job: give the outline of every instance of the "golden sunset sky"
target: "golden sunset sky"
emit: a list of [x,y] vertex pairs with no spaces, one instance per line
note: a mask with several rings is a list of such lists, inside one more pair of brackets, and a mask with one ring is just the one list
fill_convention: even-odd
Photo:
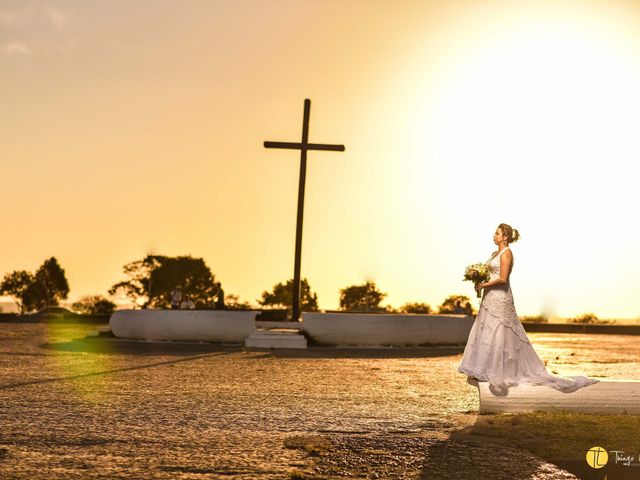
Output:
[[518,314],[572,316],[591,311],[602,318],[639,318],[640,261],[637,188],[640,159],[640,3],[608,1],[357,1],[347,0],[113,1],[0,1],[0,119],[4,217],[0,248],[0,276],[15,269],[35,270],[48,256],[56,256],[68,275],[71,301],[85,294],[105,294],[111,285],[123,279],[122,266],[149,253],[203,257],[228,293],[255,304],[262,291],[292,277],[299,164],[298,151],[265,149],[262,142],[300,140],[304,98],[311,98],[310,142],[345,144],[346,152],[309,152],[307,172],[302,267],[323,309],[337,309],[340,288],[372,280],[388,295],[382,303],[398,307],[409,300],[438,306],[449,294],[466,294],[478,305],[471,283],[461,281],[466,264],[486,260],[496,248],[491,238],[498,223],[509,223],[523,235],[512,247],[515,259],[511,282]]

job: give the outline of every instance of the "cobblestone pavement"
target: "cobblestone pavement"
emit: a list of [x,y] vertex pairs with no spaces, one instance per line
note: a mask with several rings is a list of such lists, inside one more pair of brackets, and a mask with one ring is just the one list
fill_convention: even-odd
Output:
[[[168,344],[84,338],[96,326],[41,324],[0,324],[0,479],[129,479],[134,478],[179,479],[394,478],[505,478],[560,479],[576,477],[508,443],[463,432],[477,420],[477,389],[466,383],[466,377],[454,372],[462,357],[463,347],[360,349],[314,347],[307,350],[251,350],[202,344]],[[532,333],[530,339],[548,366],[563,375],[582,374],[605,378],[634,378],[639,369],[640,337]]]

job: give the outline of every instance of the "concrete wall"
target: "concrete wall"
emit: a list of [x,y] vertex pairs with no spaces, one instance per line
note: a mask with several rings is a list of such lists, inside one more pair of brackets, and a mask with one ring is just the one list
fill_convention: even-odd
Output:
[[119,310],[113,313],[109,321],[110,329],[115,336],[121,338],[152,340],[181,340],[242,343],[250,334],[256,330],[255,318],[259,311],[215,310],[149,310]]
[[315,343],[327,345],[347,345],[380,346],[390,345],[399,346],[405,345],[466,344],[475,317],[463,315],[386,314],[348,313],[328,313],[302,312],[302,328]]

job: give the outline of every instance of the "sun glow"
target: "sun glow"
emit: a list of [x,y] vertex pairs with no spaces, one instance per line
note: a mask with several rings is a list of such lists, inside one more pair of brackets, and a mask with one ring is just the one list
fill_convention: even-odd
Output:
[[[434,82],[435,87],[423,94],[423,107],[416,108],[416,138],[420,138],[429,161],[416,163],[422,178],[433,178],[432,188],[438,189],[452,220],[451,233],[464,226],[464,242],[469,242],[469,232],[481,232],[475,240],[487,244],[498,222],[505,221],[520,229],[527,241],[517,245],[519,265],[526,265],[527,283],[531,283],[542,309],[556,310],[552,305],[572,303],[610,287],[615,274],[594,275],[593,262],[611,258],[616,263],[617,250],[640,237],[640,225],[628,221],[634,214],[634,191],[640,146],[636,139],[640,126],[640,66],[637,43],[619,23],[604,29],[597,19],[584,17],[580,23],[551,18],[517,22],[501,30],[485,34],[477,45],[471,44],[462,56],[459,51]],[[622,224],[625,233],[612,238],[610,230]],[[550,275],[558,279],[568,275],[575,281],[558,283]],[[627,294],[620,293],[626,303],[632,301]]]

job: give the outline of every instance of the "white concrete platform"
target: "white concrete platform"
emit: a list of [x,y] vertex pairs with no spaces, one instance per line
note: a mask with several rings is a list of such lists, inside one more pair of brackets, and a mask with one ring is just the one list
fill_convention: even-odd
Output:
[[633,380],[625,381],[604,380],[569,393],[565,393],[547,386],[520,385],[510,388],[508,394],[504,396],[496,396],[490,391],[488,382],[476,382],[470,379],[468,383],[476,385],[479,391],[480,404],[479,413],[514,413],[540,411],[553,412],[563,411],[577,413],[604,414],[619,414],[640,415],[640,381]]
[[112,332],[118,338],[153,340],[200,341],[241,343],[256,330],[255,321],[258,311],[222,310],[178,310],[147,309],[143,310],[117,310],[110,317],[109,325]]
[[449,345],[465,345],[474,321],[474,316],[460,315],[387,314],[302,312],[302,319],[303,330],[316,342],[321,345],[363,346]]
[[246,338],[244,343],[246,347],[257,348],[307,348],[307,339],[296,331],[292,330],[287,331],[283,330],[260,330],[253,333],[247,338]]

